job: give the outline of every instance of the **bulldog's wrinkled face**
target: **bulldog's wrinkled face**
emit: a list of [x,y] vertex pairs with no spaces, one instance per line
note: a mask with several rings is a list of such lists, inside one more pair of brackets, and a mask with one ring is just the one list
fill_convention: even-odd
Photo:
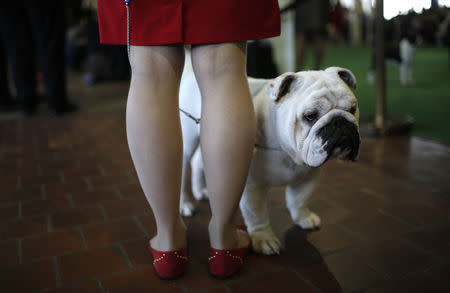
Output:
[[347,69],[336,67],[330,67],[323,71],[307,71],[295,73],[286,73],[276,78],[269,86],[269,95],[273,102],[276,110],[276,125],[279,136],[281,148],[288,153],[293,160],[298,164],[304,163],[311,167],[319,167],[329,159],[334,158],[355,161],[358,154],[360,142],[359,129],[359,113],[358,104],[353,92],[356,87],[356,80],[353,74]]

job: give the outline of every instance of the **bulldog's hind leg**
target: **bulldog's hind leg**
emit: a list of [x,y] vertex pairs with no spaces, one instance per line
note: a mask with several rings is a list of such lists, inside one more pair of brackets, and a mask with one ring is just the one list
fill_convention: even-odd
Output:
[[193,195],[196,200],[200,200],[207,199],[208,197],[206,182],[204,174],[204,169],[203,162],[201,154],[201,150],[198,146],[193,156],[191,161],[191,165],[192,177],[191,176],[192,191]]
[[282,246],[280,240],[275,235],[271,227],[270,223],[267,198],[267,188],[260,186],[251,185],[247,184],[240,202],[240,208],[251,239],[253,250],[256,252],[268,255],[279,254]]
[[180,214],[185,217],[190,217],[194,215],[195,209],[195,203],[190,194],[189,186],[188,181],[189,180],[188,175],[189,165],[193,154],[198,145],[199,140],[198,137],[191,137],[186,135],[184,139],[183,159],[182,174],[181,188],[180,201]]
[[307,205],[307,201],[311,195],[318,177],[318,170],[314,170],[314,173],[310,175],[307,179],[292,185],[288,185],[286,189],[286,204],[291,216],[292,220],[299,226],[304,229],[314,229],[319,227],[321,222],[320,217],[308,209]]

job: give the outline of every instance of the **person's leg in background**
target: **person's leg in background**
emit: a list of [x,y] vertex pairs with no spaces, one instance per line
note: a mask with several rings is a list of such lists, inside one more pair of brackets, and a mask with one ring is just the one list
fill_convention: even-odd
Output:
[[128,142],[130,150],[140,183],[154,214],[157,228],[157,236],[150,240],[153,249],[165,251],[183,248],[186,244],[186,228],[179,212],[182,159],[183,155],[182,137],[178,106],[178,94],[184,63],[184,48],[180,46],[132,46],[130,61],[132,72],[132,76],[126,112],[126,125]]
[[326,39],[325,39],[324,35],[320,32],[315,32],[315,35],[313,36],[314,40],[314,70],[320,70],[322,66],[323,59],[325,48]]
[[113,80],[125,80],[129,78],[129,65],[127,57],[127,50],[125,46],[116,45],[108,46],[106,53],[107,58],[111,61],[111,65],[112,69],[110,73],[111,74],[110,79]]
[[8,104],[8,102],[11,98],[11,95],[9,90],[8,81],[8,70],[6,58],[6,52],[4,47],[3,46],[3,42],[0,38],[0,106]]
[[255,115],[246,74],[246,43],[225,43],[221,44],[192,46],[192,65],[201,90],[202,98],[201,133],[201,147],[212,214],[209,226],[210,244],[214,249],[226,249],[246,246],[249,242],[248,236],[237,232],[235,224],[235,216],[247,177],[252,156],[256,132]]
[[15,86],[17,99],[25,116],[31,115],[35,112],[37,104],[36,92],[35,59],[35,52],[30,26],[25,8],[25,4],[23,0],[15,1],[0,1],[0,24],[4,29],[0,30],[0,36],[5,47],[8,63],[11,69],[12,78]]
[[305,70],[305,63],[308,41],[308,31],[310,28],[309,20],[310,16],[310,1],[296,1],[295,12],[295,26],[296,38],[295,42],[296,64],[296,71],[300,71]]
[[305,33],[297,33],[296,38],[296,71],[301,71],[305,69],[305,62],[307,47],[307,38]]
[[72,112],[77,110],[77,106],[69,102],[67,98],[66,77],[65,54],[66,13],[66,0],[50,0],[42,1],[26,0],[27,12],[30,18],[34,36],[36,40],[36,46],[43,74],[48,100],[49,111],[54,114],[62,114]]
[[6,58],[6,51],[3,45],[4,45],[2,40],[0,37],[0,111],[7,111],[16,110],[18,106],[15,99],[13,99],[10,90],[8,76],[9,76],[8,71],[8,66]]

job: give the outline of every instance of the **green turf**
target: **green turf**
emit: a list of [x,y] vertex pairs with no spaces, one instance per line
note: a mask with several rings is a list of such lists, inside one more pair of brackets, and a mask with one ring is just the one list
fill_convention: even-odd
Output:
[[[448,65],[448,54],[447,49],[433,48],[418,48],[416,54],[413,76],[414,85],[406,87],[400,85],[399,76],[399,69],[397,65],[387,64],[387,113],[391,116],[401,116],[408,115],[414,118],[413,135],[419,136],[450,143],[450,69]],[[371,48],[351,47],[345,48],[328,47],[326,53],[324,63],[324,67],[333,66],[347,67],[354,73],[358,81],[358,86],[356,92],[359,102],[361,117],[373,116],[375,111],[375,86],[368,83],[366,77],[371,54]],[[309,65],[312,63],[309,53]]]

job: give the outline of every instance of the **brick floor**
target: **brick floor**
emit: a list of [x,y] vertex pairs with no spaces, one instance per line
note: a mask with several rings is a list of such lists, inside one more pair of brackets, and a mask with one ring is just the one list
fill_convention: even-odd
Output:
[[275,233],[283,240],[284,249],[280,256],[249,255],[240,273],[228,280],[217,280],[208,275],[207,264],[208,242],[207,225],[210,214],[208,202],[200,202],[195,216],[187,220],[190,263],[186,274],[177,281],[162,281],[154,276],[148,246],[148,239],[156,233],[153,215],[138,183],[127,146],[125,128],[125,110],[127,83],[108,83],[87,89],[80,85],[78,77],[72,76],[68,87],[83,106],[81,113],[54,119],[42,111],[35,117],[26,120],[15,114],[0,114],[0,280],[2,292],[60,293],[71,292],[206,292],[212,293],[253,292],[442,292],[449,290],[450,238],[450,146],[414,137],[363,138],[359,162],[353,164],[327,163],[310,203],[310,208],[321,216],[323,225],[319,231],[305,231],[293,225],[285,205],[283,187],[271,190],[271,215]]

